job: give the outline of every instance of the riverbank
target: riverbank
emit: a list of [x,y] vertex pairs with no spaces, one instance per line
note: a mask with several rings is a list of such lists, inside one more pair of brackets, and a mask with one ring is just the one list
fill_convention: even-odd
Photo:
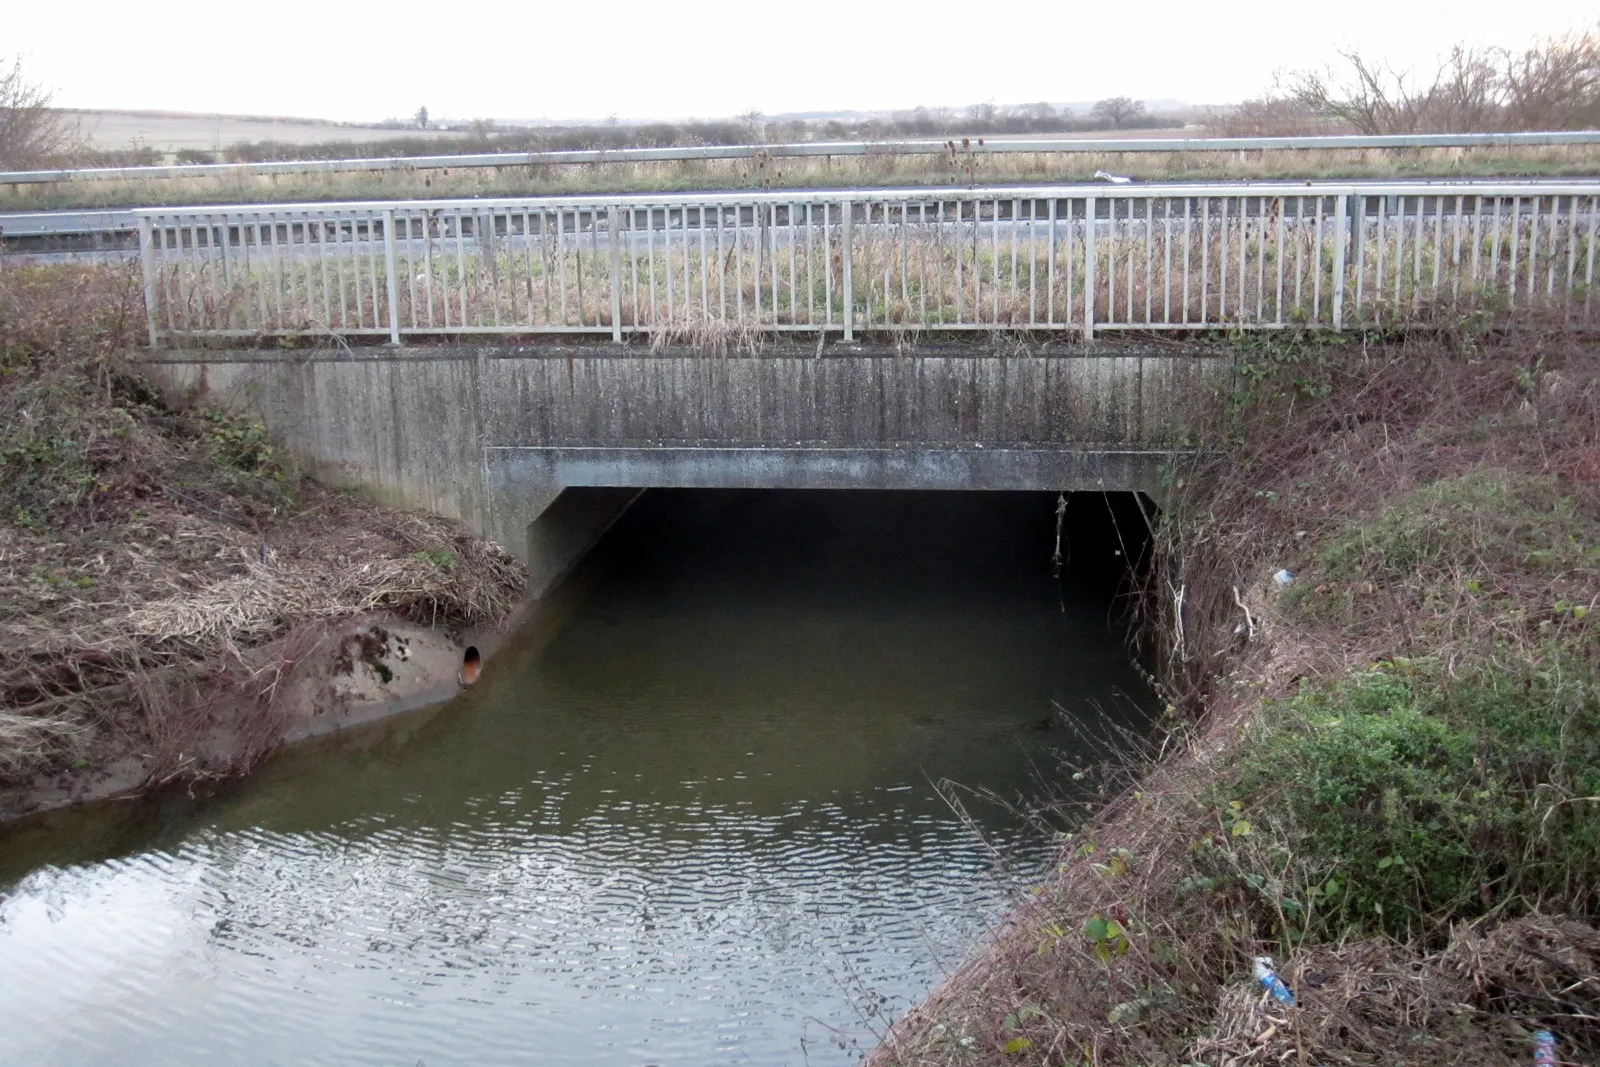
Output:
[[127,271],[10,267],[0,273],[0,640],[0,818],[122,792],[195,783],[243,773],[290,736],[310,736],[451,693],[467,641],[511,614],[526,582],[520,564],[448,520],[375,505],[315,483],[250,416],[161,393],[125,360],[143,320],[136,274]]
[[[1175,475],[1139,619],[1160,663],[1171,729],[1162,756],[1108,775],[1113,799],[1064,844],[1058,865],[961,971],[885,1034],[871,1064],[1517,1063],[1529,1060],[1533,1029],[1552,1029],[1569,1063],[1600,1053],[1600,938],[1592,925],[1600,911],[1600,647],[1593,621],[1600,604],[1600,380],[1596,347],[1553,325],[1488,336],[1464,325],[1428,337],[1242,341],[1235,389],[1219,398],[1218,449]],[[1271,955],[1298,1003],[1291,1009],[1269,1001],[1252,976],[1254,958]]]

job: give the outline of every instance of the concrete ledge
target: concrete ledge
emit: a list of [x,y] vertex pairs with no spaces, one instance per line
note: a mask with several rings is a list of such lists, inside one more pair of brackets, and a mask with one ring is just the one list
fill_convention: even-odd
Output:
[[491,494],[507,494],[564,487],[960,490],[1080,490],[1139,491],[1158,496],[1162,466],[1175,452],[1147,450],[1047,449],[986,448],[979,446],[966,449],[787,447],[740,448],[708,447],[615,448],[561,447],[489,447],[484,453]]
[[615,345],[609,338],[583,342],[560,339],[531,343],[409,342],[398,347],[387,344],[327,344],[314,347],[263,347],[173,348],[129,353],[138,362],[155,365],[182,365],[248,363],[292,364],[299,363],[414,362],[487,359],[525,361],[613,358],[678,360],[685,359],[859,358],[880,359],[936,358],[1138,358],[1232,360],[1233,353],[1225,343],[1185,338],[1181,348],[1136,337],[1116,337],[1085,342],[1076,333],[1068,337],[1042,337],[1002,333],[977,333],[967,339],[919,338],[898,344],[878,341],[844,342],[832,338],[819,346],[814,339],[769,339],[755,345],[715,350],[683,344],[653,345],[643,337]]

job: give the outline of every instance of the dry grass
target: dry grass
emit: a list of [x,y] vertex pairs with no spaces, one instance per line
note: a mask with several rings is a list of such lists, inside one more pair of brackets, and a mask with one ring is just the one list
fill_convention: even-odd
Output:
[[1193,1055],[1202,1062],[1224,1067],[1300,1061],[1343,1064],[1510,1065],[1530,1062],[1530,1026],[1547,1023],[1564,1036],[1562,1060],[1573,1063],[1571,1034],[1584,1031],[1600,1002],[1600,933],[1587,923],[1536,914],[1489,928],[1462,927],[1444,950],[1426,955],[1388,941],[1369,939],[1313,947],[1283,970],[1284,980],[1297,990],[1298,1012],[1283,1011],[1248,984],[1232,984],[1219,993],[1215,1023],[1193,1046]]
[[1151,152],[981,155],[961,152],[939,156],[880,154],[850,157],[528,166],[307,175],[238,175],[26,185],[0,188],[0,210],[14,211],[144,205],[412,199],[704,190],[834,188],[1092,182],[1099,169],[1143,181],[1255,179],[1592,176],[1600,165],[1600,147],[1582,145],[1520,148],[1155,153]]
[[[137,284],[117,271],[54,269],[0,270],[0,349],[5,361],[0,383],[0,458],[6,476],[0,500],[0,782],[63,766],[102,763],[129,751],[151,753],[159,777],[225,772],[246,766],[275,743],[283,723],[275,701],[300,661],[334,620],[381,608],[426,622],[459,623],[500,618],[512,607],[523,582],[518,564],[446,520],[370,505],[302,479],[253,419],[199,406],[171,407],[123,359],[137,328]],[[208,761],[193,759],[197,735],[227,709],[238,716],[235,748]]]

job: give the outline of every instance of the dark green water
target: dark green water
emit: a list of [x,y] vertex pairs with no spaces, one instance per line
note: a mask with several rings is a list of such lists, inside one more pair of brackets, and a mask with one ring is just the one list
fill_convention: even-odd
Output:
[[[1048,857],[1051,844],[997,804],[972,801],[967,826],[935,788],[944,779],[1029,802],[1082,742],[1071,721],[1099,709],[1126,720],[1141,689],[1109,622],[1105,594],[1051,580],[1054,499],[1048,495],[652,493],[623,521],[564,592],[559,627],[498,657],[477,688],[444,709],[275,761],[254,777],[209,796],[102,807],[0,832],[0,1062],[35,1064],[831,1064],[853,1062],[880,1023],[937,984]],[[1091,577],[1120,563],[1090,537],[1073,570]]]

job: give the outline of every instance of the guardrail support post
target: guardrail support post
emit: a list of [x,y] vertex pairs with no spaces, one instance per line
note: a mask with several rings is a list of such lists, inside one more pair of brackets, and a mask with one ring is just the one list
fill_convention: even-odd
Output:
[[1359,318],[1363,294],[1366,195],[1359,192],[1349,197],[1349,215],[1351,230],[1351,247],[1348,260],[1353,266],[1355,282],[1352,294],[1354,312]]
[[1085,200],[1085,262],[1083,275],[1085,288],[1083,336],[1086,343],[1092,341],[1094,336],[1096,276],[1095,270],[1096,252],[1095,232],[1096,228],[1096,208],[1097,202],[1095,196],[1087,196]]
[[841,250],[842,267],[843,333],[843,342],[854,342],[854,306],[852,266],[853,252],[853,203],[845,199],[841,204],[842,227]]
[[621,228],[619,207],[613,203],[608,210],[609,239],[610,253],[610,295],[612,338],[614,343],[621,344],[623,339],[621,318],[622,298],[622,279],[620,245]]
[[1332,317],[1332,327],[1335,332],[1342,331],[1343,301],[1346,282],[1346,248],[1350,227],[1349,207],[1348,202],[1351,198],[1345,194],[1340,194],[1336,200],[1335,214],[1337,221],[1333,254]]
[[398,297],[395,232],[395,217],[393,209],[386,209],[383,216],[386,274],[386,284],[389,315],[390,344],[397,346],[401,345],[400,320]]
[[149,346],[153,351],[160,348],[160,340],[157,324],[156,291],[153,264],[153,236],[151,219],[141,216],[138,221],[139,229],[140,256],[148,332]]

